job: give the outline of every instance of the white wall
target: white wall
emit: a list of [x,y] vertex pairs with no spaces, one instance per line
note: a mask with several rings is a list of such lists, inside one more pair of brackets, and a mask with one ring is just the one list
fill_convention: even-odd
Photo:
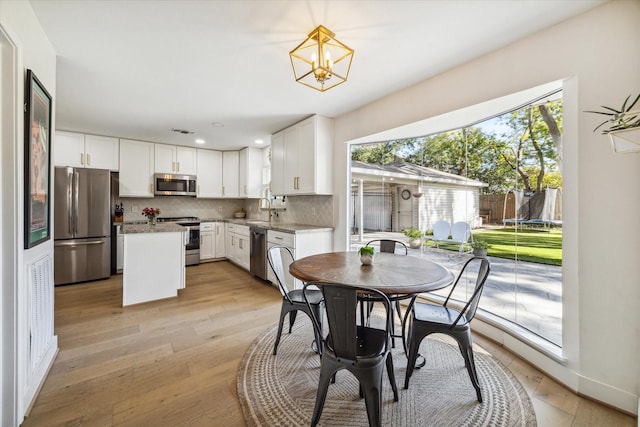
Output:
[[583,111],[598,108],[602,105],[619,106],[627,95],[640,93],[640,1],[619,0],[607,4],[445,73],[336,119],[334,157],[335,171],[335,249],[346,248],[348,240],[348,221],[346,210],[349,183],[347,173],[348,151],[345,142],[557,80],[564,80],[564,182],[563,197],[564,241],[563,350],[566,363],[557,363],[517,343],[510,346],[577,391],[632,413],[637,413],[640,390],[640,285],[640,263],[636,260],[640,254],[640,190],[640,154],[614,155],[606,137],[592,132],[601,118]]
[[[3,55],[2,71],[13,68],[16,76],[9,82],[10,88],[5,88],[3,79],[3,101],[8,92],[15,96],[12,104],[1,103],[1,111],[3,131],[2,170],[3,195],[2,200],[2,240],[8,239],[13,242],[13,253],[3,251],[2,336],[2,411],[0,418],[2,425],[12,426],[20,423],[55,354],[57,341],[51,339],[51,347],[44,361],[33,371],[29,368],[28,351],[29,346],[28,315],[28,287],[26,283],[27,266],[43,257],[53,257],[53,240],[48,241],[29,250],[23,250],[24,205],[22,200],[24,186],[23,175],[24,169],[23,112],[24,88],[26,69],[32,69],[54,99],[54,104],[56,97],[56,58],[54,50],[43,31],[28,2],[22,1],[1,1],[0,6],[0,28],[14,45],[11,55],[13,64],[7,64]],[[6,126],[12,126],[15,130],[10,139],[4,139]],[[15,270],[15,276],[7,279],[4,269]],[[55,128],[55,107],[52,129]],[[13,48],[3,44],[3,50]],[[11,118],[9,123],[5,117]],[[8,336],[15,333],[15,337]]]

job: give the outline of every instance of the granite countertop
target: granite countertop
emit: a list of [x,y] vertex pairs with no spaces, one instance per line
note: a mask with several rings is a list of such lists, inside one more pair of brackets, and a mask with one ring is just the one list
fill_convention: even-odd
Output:
[[295,223],[281,223],[273,221],[271,223],[264,221],[243,219],[229,218],[224,220],[227,222],[240,225],[251,226],[256,226],[270,230],[291,233],[320,232],[318,231],[333,231],[333,227],[319,226]]
[[145,222],[141,224],[139,223],[134,224],[128,223],[123,223],[121,230],[122,234],[154,233],[171,232],[185,232],[186,228],[177,224],[169,223],[159,223],[154,226],[149,225],[149,224]]

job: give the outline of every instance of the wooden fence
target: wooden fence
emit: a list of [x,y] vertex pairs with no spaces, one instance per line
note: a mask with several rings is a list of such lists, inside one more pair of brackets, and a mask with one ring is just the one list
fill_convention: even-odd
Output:
[[[507,197],[506,210],[505,209],[505,194],[494,194],[486,195],[480,194],[479,199],[479,213],[482,218],[484,223],[493,223],[502,224],[502,220],[505,218],[516,218],[515,197],[513,193],[509,193]],[[555,208],[554,219],[562,220],[562,201],[561,192],[559,191],[556,201]],[[527,199],[525,196],[525,202]]]

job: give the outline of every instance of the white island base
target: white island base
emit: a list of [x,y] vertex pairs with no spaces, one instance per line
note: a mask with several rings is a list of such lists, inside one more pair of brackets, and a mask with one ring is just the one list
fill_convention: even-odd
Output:
[[[124,240],[123,297],[123,306],[177,296],[178,290],[185,287],[185,245],[186,233],[183,228],[170,229],[163,225],[159,224],[155,227],[145,226],[123,226]],[[146,230],[140,230],[141,227],[151,227]]]

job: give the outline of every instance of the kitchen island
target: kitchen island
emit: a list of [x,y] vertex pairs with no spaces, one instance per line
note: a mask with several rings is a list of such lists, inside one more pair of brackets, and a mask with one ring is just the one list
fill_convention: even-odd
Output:
[[153,226],[146,224],[126,224],[121,227],[124,238],[123,300],[123,306],[177,296],[178,290],[185,287],[185,246],[187,242],[187,233],[185,228],[176,224],[158,224]]

